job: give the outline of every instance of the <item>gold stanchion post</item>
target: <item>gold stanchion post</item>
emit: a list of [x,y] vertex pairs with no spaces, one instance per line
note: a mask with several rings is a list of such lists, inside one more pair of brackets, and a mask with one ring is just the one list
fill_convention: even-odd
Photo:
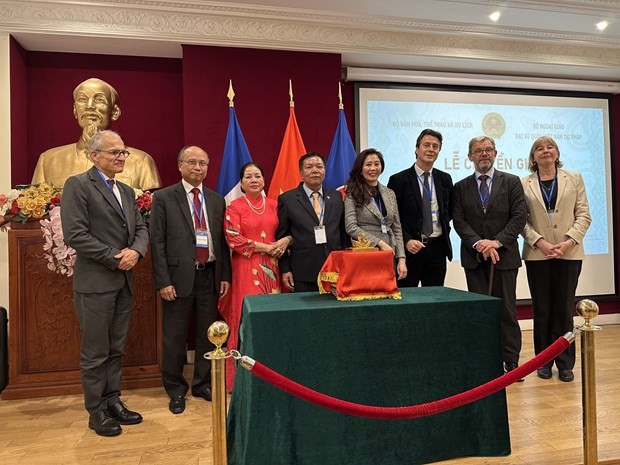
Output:
[[595,369],[595,355],[594,332],[601,330],[601,327],[591,325],[590,320],[597,316],[599,312],[598,306],[593,300],[586,299],[581,301],[577,305],[577,311],[580,316],[584,318],[585,323],[577,328],[581,330],[582,384],[582,401],[584,460],[584,465],[598,465],[597,438],[596,384]]
[[226,342],[229,334],[229,327],[224,321],[216,321],[208,329],[208,339],[216,346],[216,350],[204,354],[205,358],[211,360],[212,402],[212,415],[213,465],[227,465],[226,426],[226,400],[225,377],[225,360],[232,355],[226,349],[222,349],[222,345]]

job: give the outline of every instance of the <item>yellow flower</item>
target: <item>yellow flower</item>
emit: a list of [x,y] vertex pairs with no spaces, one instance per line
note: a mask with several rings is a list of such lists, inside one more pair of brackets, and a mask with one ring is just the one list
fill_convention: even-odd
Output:
[[258,280],[254,280],[253,282],[255,286],[259,286],[259,284],[260,284]]
[[252,271],[252,274],[256,275],[258,274],[258,270],[253,268],[251,271]]
[[37,218],[42,218],[45,214],[46,212],[44,207],[42,208],[38,208],[33,211],[32,216],[32,217]]

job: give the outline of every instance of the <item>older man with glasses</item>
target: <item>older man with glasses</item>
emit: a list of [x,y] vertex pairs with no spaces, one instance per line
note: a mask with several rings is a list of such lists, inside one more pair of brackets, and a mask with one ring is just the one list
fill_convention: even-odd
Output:
[[122,173],[129,153],[119,135],[111,130],[97,132],[89,141],[88,148],[93,167],[84,173],[68,178],[63,191],[61,215],[65,243],[76,250],[76,260],[73,278],[74,304],[82,335],[80,354],[80,371],[86,408],[90,415],[88,426],[101,436],[113,436],[121,433],[121,425],[139,424],[142,420],[140,413],[129,411],[120,399],[122,357],[130,323],[133,299],[133,268],[146,253],[148,242],[148,231],[136,207],[133,189],[115,178]]
[[195,313],[196,353],[191,390],[192,396],[211,401],[211,379],[210,362],[202,356],[214,347],[206,337],[208,327],[216,320],[218,300],[228,292],[232,275],[229,249],[225,241],[223,230],[225,202],[223,197],[202,184],[208,172],[209,158],[206,152],[197,146],[186,146],[178,154],[178,168],[182,177],[181,181],[154,194],[150,222],[150,238],[155,284],[163,301],[162,326],[162,376],[164,387],[169,397],[169,410],[174,414],[181,414],[185,409],[185,395],[190,390],[183,373],[186,357],[186,344],[189,326]]
[[516,314],[516,280],[521,261],[517,241],[519,234],[523,231],[527,218],[527,211],[523,189],[519,177],[496,170],[493,166],[497,152],[495,142],[491,137],[481,136],[472,139],[469,143],[468,158],[475,166],[475,173],[456,183],[453,190],[453,225],[461,240],[461,263],[464,268],[469,292],[488,294],[503,299],[501,330],[505,371],[517,369],[522,340],[521,333]]

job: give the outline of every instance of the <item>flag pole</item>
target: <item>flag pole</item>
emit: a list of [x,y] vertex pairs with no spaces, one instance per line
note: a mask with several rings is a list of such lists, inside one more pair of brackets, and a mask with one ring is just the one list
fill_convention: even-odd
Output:
[[232,80],[230,78],[229,83],[229,87],[227,95],[229,100],[229,107],[234,107],[234,103],[233,100],[235,95],[232,84]]
[[339,81],[338,85],[339,87],[338,91],[339,103],[339,109],[342,110],[344,109],[344,104],[343,106],[342,97],[341,84]]
[[289,89],[290,103],[290,107],[294,107],[295,106],[294,103],[292,85],[292,81],[293,80],[289,79]]

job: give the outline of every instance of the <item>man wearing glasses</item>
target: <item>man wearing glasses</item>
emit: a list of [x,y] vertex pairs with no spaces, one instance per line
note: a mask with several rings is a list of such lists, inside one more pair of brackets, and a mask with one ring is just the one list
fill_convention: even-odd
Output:
[[517,368],[521,346],[521,333],[516,314],[516,280],[521,261],[518,249],[517,238],[524,228],[527,218],[527,212],[524,194],[519,177],[496,170],[493,165],[497,153],[494,140],[486,136],[472,138],[469,144],[468,158],[474,163],[475,173],[456,183],[453,190],[453,225],[461,240],[461,263],[464,268],[469,291],[503,298],[503,308],[501,325],[503,353],[503,359],[506,371],[511,371]]
[[94,165],[88,171],[68,178],[63,189],[61,216],[65,243],[76,250],[76,260],[73,277],[74,304],[82,335],[80,354],[80,371],[86,408],[90,415],[88,425],[100,436],[114,436],[121,433],[121,425],[139,424],[143,419],[139,413],[128,410],[120,398],[120,392],[122,357],[130,323],[133,299],[133,268],[146,253],[148,242],[148,231],[136,206],[133,188],[117,180],[118,174],[122,173],[130,155],[119,135],[113,131],[105,130],[95,134],[88,142],[88,151]]
[[[63,187],[66,179],[70,176],[84,172],[93,166],[87,147],[89,139],[98,131],[110,129],[112,122],[117,120],[121,114],[118,93],[111,85],[104,81],[96,78],[91,78],[79,84],[73,92],[74,101],[73,108],[73,114],[82,130],[79,140],[75,143],[49,149],[40,155],[32,179],[32,184],[39,184],[45,182],[59,188]],[[144,189],[149,189],[161,187],[161,181],[154,161],[151,156],[144,152],[134,148],[128,148],[133,157],[127,159],[122,173],[118,173],[117,179],[132,187]]]
[[169,410],[176,415],[185,411],[185,396],[190,387],[182,374],[186,358],[186,345],[188,330],[195,312],[196,352],[191,394],[211,402],[211,379],[210,362],[202,356],[214,347],[207,339],[207,328],[216,320],[218,302],[229,290],[231,278],[230,253],[223,234],[223,221],[225,209],[224,197],[202,185],[208,170],[209,158],[206,152],[197,146],[187,146],[180,150],[178,157],[178,168],[182,177],[181,181],[154,194],[149,228],[155,285],[163,301],[162,328],[162,376],[164,388],[169,396]]

